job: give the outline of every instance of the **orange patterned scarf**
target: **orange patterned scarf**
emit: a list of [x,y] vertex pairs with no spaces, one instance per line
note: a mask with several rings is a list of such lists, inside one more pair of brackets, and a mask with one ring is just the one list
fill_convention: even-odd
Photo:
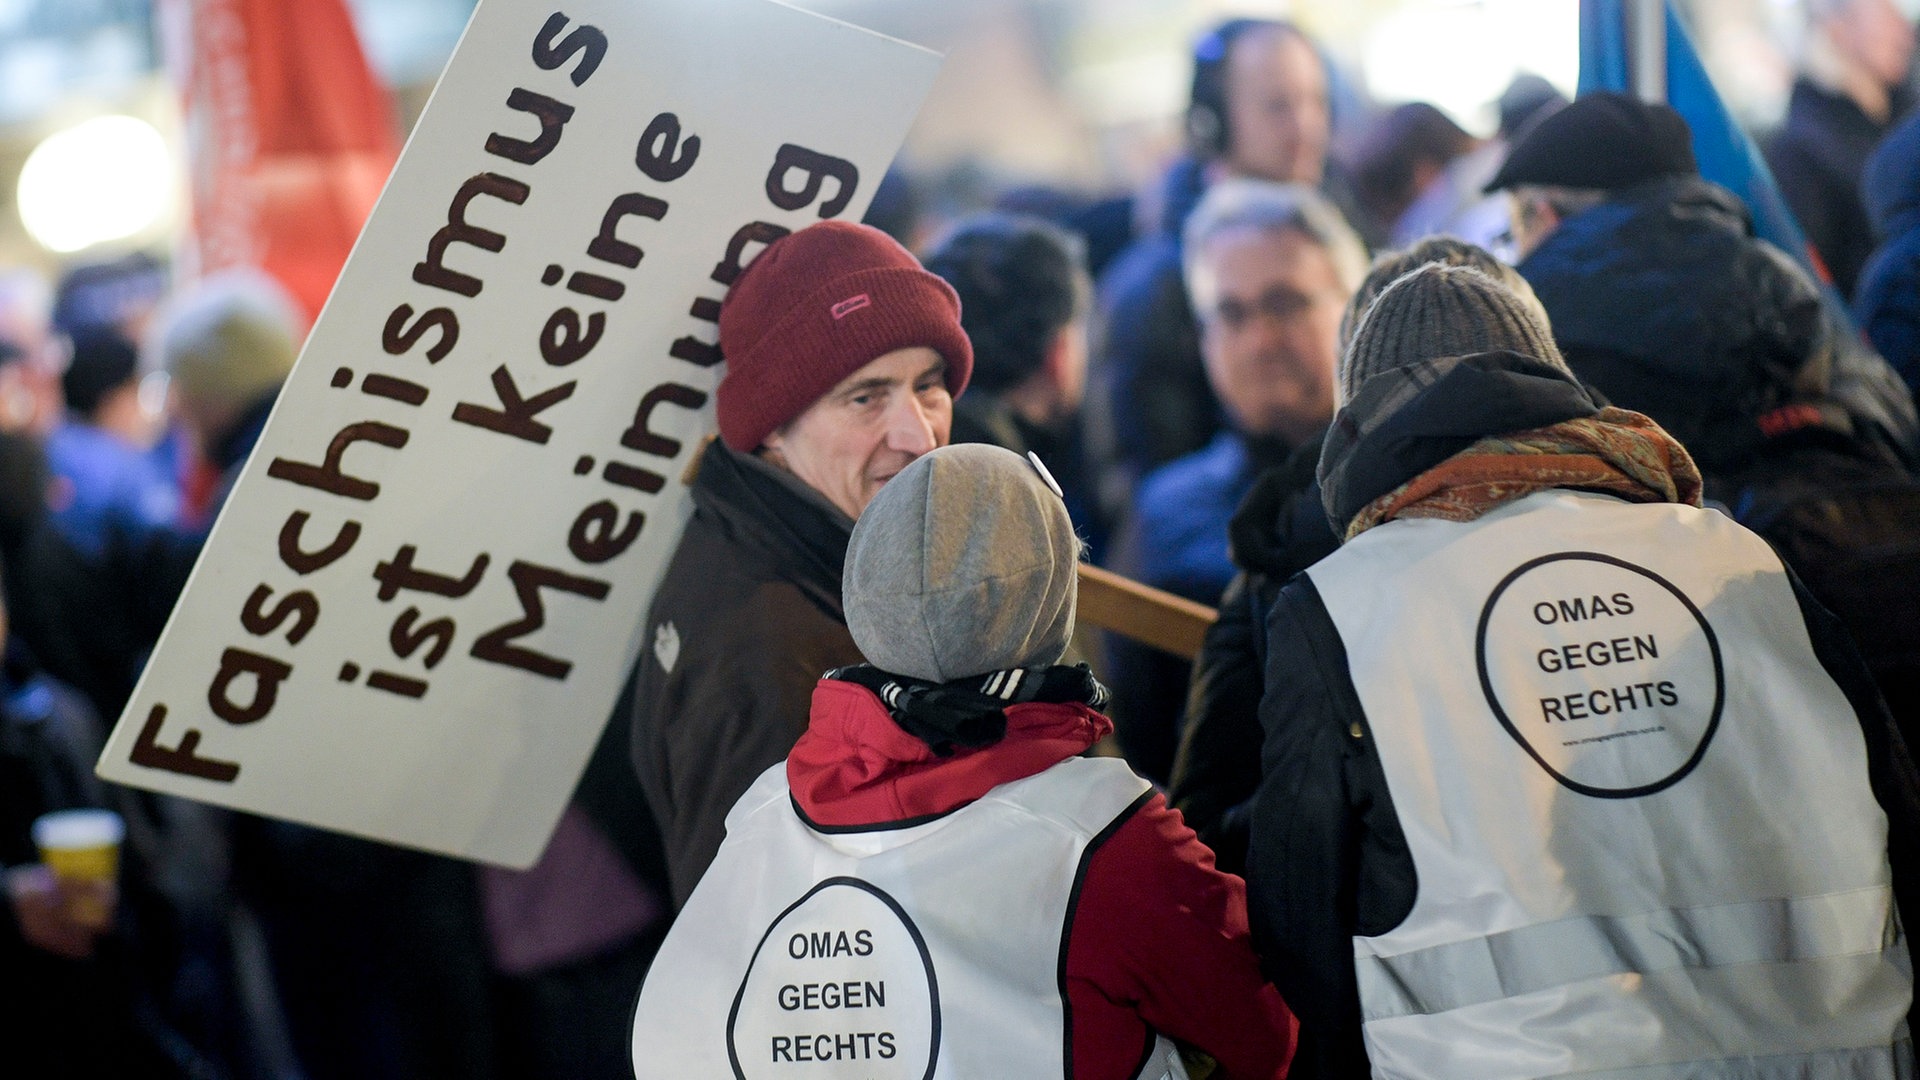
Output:
[[1701,505],[1701,476],[1688,451],[1645,415],[1609,406],[1593,417],[1571,420],[1540,428],[1483,439],[1367,505],[1347,526],[1347,541],[1371,527],[1399,517],[1426,517],[1469,522],[1504,504],[1549,487],[1604,492],[1633,502],[1671,502]]

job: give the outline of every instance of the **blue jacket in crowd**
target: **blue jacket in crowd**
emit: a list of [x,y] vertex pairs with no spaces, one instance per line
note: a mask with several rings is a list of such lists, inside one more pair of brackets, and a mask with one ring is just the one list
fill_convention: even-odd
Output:
[[1916,393],[1920,393],[1920,113],[1915,113],[1891,132],[1870,158],[1863,179],[1863,196],[1876,233],[1883,243],[1863,269],[1854,301],[1855,316],[1877,349]]
[[179,489],[155,458],[109,432],[85,423],[67,422],[48,438],[47,453],[52,472],[64,481],[52,516],[55,524],[70,542],[90,557],[98,558],[107,545],[109,529],[119,527],[136,536],[173,525],[180,509]]

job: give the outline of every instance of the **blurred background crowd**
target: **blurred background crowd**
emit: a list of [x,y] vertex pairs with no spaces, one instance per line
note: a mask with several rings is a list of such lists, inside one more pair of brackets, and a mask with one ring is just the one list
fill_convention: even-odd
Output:
[[[69,1000],[94,1001],[61,1063],[17,1075],[250,1077],[625,1076],[625,1013],[671,906],[651,824],[611,724],[562,833],[619,852],[619,924],[534,917],[568,902],[508,873],[99,785],[89,765],[127,698],[238,465],[244,461],[352,236],[472,9],[472,0],[353,0],[330,29],[307,6],[235,0],[0,0],[0,571],[5,577],[5,667],[0,689],[0,867],[11,867],[0,923],[0,1030],[73,1026]],[[977,356],[972,387],[957,403],[953,438],[1037,450],[1059,478],[1094,562],[1229,613],[1335,546],[1309,488],[1332,399],[1341,312],[1375,257],[1447,233],[1517,262],[1562,332],[1676,306],[1672,266],[1581,308],[1608,252],[1632,248],[1630,230],[1583,252],[1574,227],[1618,194],[1602,176],[1498,176],[1515,141],[1573,97],[1581,76],[1579,0],[803,0],[797,5],[948,53],[942,75],[868,215],[957,287]],[[1727,277],[1729,297],[1695,296],[1699,310],[1745,311],[1794,340],[1763,375],[1685,388],[1663,376],[1619,375],[1606,390],[1636,410],[1680,402],[1662,421],[1738,501],[1758,438],[1819,427],[1874,464],[1794,475],[1912,492],[1913,385],[1920,382],[1920,140],[1911,121],[1915,0],[1692,0],[1676,5],[1734,119],[1759,142],[1810,245],[1806,277]],[[213,18],[250,19],[289,36],[343,35],[368,76],[336,115],[359,116],[321,182],[297,145],[277,160],[285,185],[315,185],[318,271],[294,258],[238,258],[219,229],[218,124],[194,107],[220,98],[193,59]],[[1182,805],[1232,866],[1234,808],[1251,791],[1245,742],[1195,743],[1193,718],[1212,713],[1251,723],[1248,617],[1224,620],[1199,663],[1119,639],[1082,645],[1115,694],[1120,753]],[[128,821],[127,870],[113,927],[61,926],[25,830],[41,810],[109,804]],[[1912,499],[1884,503],[1881,563],[1810,547],[1798,569],[1844,618],[1914,587]],[[1865,616],[1853,626],[1903,720],[1914,716],[1912,647]],[[1692,222],[1745,211],[1689,189],[1660,204]],[[1684,316],[1654,327],[1664,346],[1736,331]],[[1703,403],[1734,399],[1762,383],[1735,439]],[[1636,344],[1588,341],[1592,377]],[[267,103],[292,125],[310,120],[299,103]]]

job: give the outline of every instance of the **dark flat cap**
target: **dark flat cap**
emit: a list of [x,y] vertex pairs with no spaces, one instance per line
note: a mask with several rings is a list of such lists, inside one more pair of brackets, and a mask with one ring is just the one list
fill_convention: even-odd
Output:
[[1698,169],[1691,145],[1691,132],[1682,116],[1665,104],[1650,104],[1620,93],[1597,92],[1582,96],[1569,105],[1545,117],[1522,135],[1495,177],[1483,189],[1489,193],[1522,184],[1617,190],[1662,176],[1697,175]]

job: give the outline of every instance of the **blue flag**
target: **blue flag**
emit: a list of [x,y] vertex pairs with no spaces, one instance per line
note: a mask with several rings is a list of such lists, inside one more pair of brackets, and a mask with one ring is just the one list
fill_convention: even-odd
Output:
[[[1700,61],[1690,36],[1669,0],[1665,1],[1667,103],[1683,116],[1691,128],[1695,155],[1703,177],[1734,192],[1747,203],[1757,235],[1794,255],[1821,283],[1831,280],[1794,218],[1755,144],[1733,120]],[[1630,65],[1631,43],[1627,27],[1627,0],[1580,0],[1580,94],[1599,89],[1632,94]]]
[[[1811,248],[1752,140],[1735,124],[1699,60],[1695,47],[1671,0],[1664,0],[1666,89],[1668,102],[1688,123],[1701,176],[1738,194],[1750,210],[1756,235],[1789,253],[1820,283],[1825,308],[1839,337],[1831,393],[1858,419],[1880,429],[1910,464],[1920,464],[1920,416],[1916,416],[1914,397],[1904,383],[1862,337],[1823,263]],[[1600,89],[1632,94],[1631,49],[1626,0],[1581,0],[1580,94]]]

